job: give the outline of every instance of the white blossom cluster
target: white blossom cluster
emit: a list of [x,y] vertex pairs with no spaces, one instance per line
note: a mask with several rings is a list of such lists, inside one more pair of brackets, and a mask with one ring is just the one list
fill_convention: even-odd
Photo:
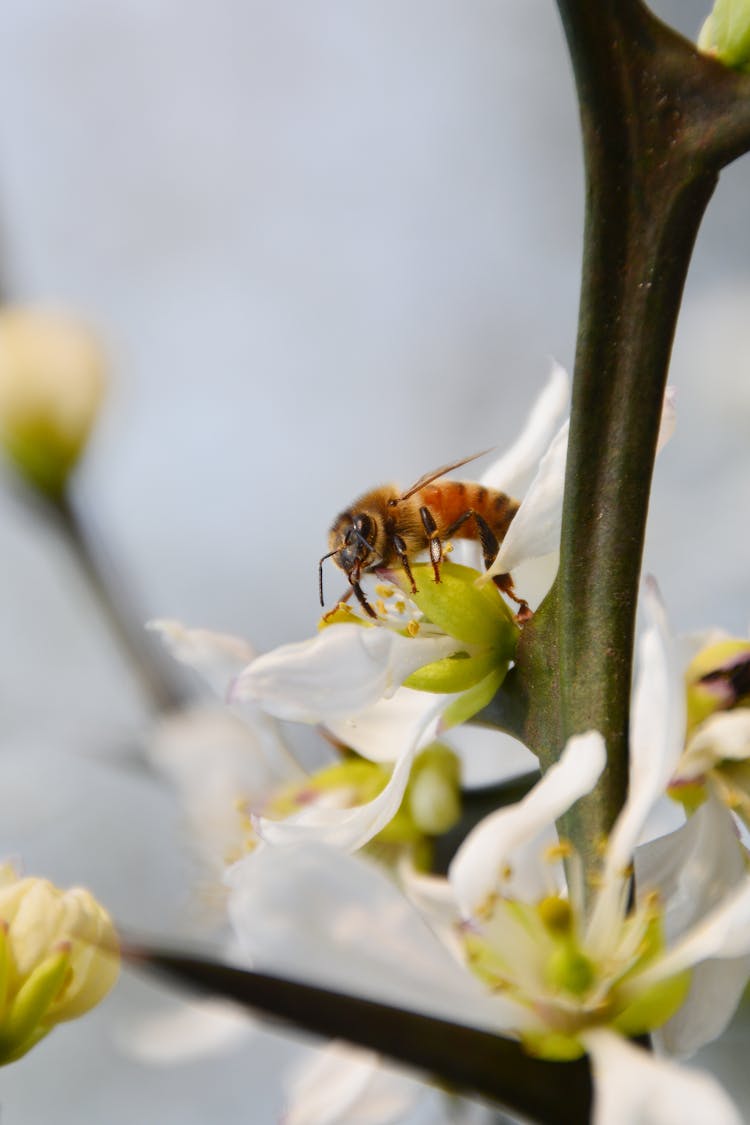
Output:
[[[421,872],[408,848],[386,868],[362,852],[400,816],[419,756],[437,740],[451,744],[469,777],[490,736],[471,727],[449,727],[446,717],[461,692],[428,693],[403,684],[420,669],[464,650],[448,631],[411,632],[368,622],[331,624],[312,639],[258,657],[237,639],[162,621],[154,624],[177,659],[201,671],[232,709],[162,729],[153,757],[177,782],[205,847],[222,857],[234,940],[258,968],[288,974],[519,1039],[532,1053],[556,1060],[589,1054],[595,1081],[594,1120],[599,1123],[740,1122],[740,1115],[714,1078],[676,1063],[722,1032],[735,1010],[750,973],[750,875],[741,833],[750,764],[750,714],[735,672],[748,657],[738,641],[719,651],[708,670],[672,636],[655,583],[646,582],[643,598],[647,624],[640,638],[632,708],[628,798],[606,842],[597,886],[587,885],[580,858],[555,827],[560,816],[595,786],[607,762],[604,740],[596,730],[577,735],[523,800],[492,813],[467,834],[443,879]],[[516,587],[534,607],[556,574],[567,436],[567,376],[557,366],[518,441],[484,476],[484,483],[523,498],[492,572],[513,572]],[[288,1122],[398,1121],[425,1089],[369,1055],[334,1047],[295,1081],[290,1093]],[[277,719],[317,725],[380,776],[377,784],[346,760],[322,781],[306,776],[284,745]],[[482,766],[483,780],[504,778],[534,761],[507,736],[492,732],[492,766]],[[661,441],[671,433],[674,412],[667,396]],[[650,1054],[629,1040],[650,1033],[656,1050]],[[673,809],[670,832],[664,832],[663,807]]]

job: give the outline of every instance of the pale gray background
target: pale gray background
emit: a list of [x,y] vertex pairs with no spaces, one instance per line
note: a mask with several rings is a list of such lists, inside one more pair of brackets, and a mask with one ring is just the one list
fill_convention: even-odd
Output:
[[[407,482],[437,463],[510,440],[546,376],[550,354],[570,365],[574,346],[582,215],[582,183],[576,104],[553,0],[304,0],[291,1],[7,0],[0,42],[0,270],[11,297],[65,301],[98,325],[113,355],[112,391],[75,496],[133,589],[143,617],[170,616],[247,635],[260,649],[309,634],[317,617],[316,567],[330,519],[354,494],[383,478]],[[33,872],[95,888],[121,921],[136,929],[176,934],[184,923],[189,877],[174,801],[146,775],[96,762],[116,757],[147,728],[147,714],[62,544],[3,487],[0,491],[0,729],[3,757],[0,842]],[[747,628],[750,395],[750,164],[745,160],[723,176],[700,237],[681,318],[672,376],[679,394],[679,430],[658,464],[647,555],[679,629],[716,623],[738,632]],[[188,1068],[155,1072],[123,1059],[111,1042],[112,1027],[156,1000],[140,981],[122,988],[100,1012],[54,1037],[1,1078],[2,1123],[272,1122],[279,1106],[272,1076],[289,1052],[282,1041]],[[706,11],[701,3],[662,0],[657,9],[693,38]],[[741,1071],[749,1040],[740,1027],[715,1054],[720,1067]]]

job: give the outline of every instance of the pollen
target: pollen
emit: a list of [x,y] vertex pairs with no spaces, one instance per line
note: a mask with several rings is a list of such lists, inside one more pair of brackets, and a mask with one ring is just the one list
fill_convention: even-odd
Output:
[[730,810],[736,810],[742,807],[746,799],[742,793],[737,789],[733,787],[727,786],[724,793],[724,799],[727,806]]
[[420,628],[418,622],[412,619],[407,623],[406,630],[409,636],[415,637],[419,634]]
[[547,862],[552,863],[569,858],[573,855],[575,850],[572,844],[569,840],[562,838],[557,843],[549,845],[545,850],[543,858]]
[[382,599],[387,600],[393,597],[396,592],[392,586],[385,584],[379,584],[375,586],[375,591]]
[[479,905],[476,909],[475,914],[479,919],[487,921],[491,919],[500,897],[495,892],[491,892]]

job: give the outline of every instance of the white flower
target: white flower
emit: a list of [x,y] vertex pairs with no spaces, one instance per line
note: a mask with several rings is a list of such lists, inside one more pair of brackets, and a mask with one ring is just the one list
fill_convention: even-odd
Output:
[[[150,623],[176,658],[195,668],[221,697],[231,702],[249,723],[254,737],[260,738],[278,759],[279,735],[265,715],[300,722],[324,724],[335,737],[370,761],[394,765],[388,786],[372,801],[357,810],[310,807],[282,821],[258,820],[257,827],[267,840],[282,843],[310,836],[351,848],[362,846],[393,816],[403,797],[414,756],[436,736],[443,715],[462,693],[474,711],[495,693],[508,662],[495,673],[494,656],[481,635],[492,615],[483,599],[475,613],[482,618],[482,628],[475,626],[476,635],[458,637],[431,628],[416,635],[402,635],[403,622],[389,628],[334,623],[311,639],[258,656],[239,638],[164,621]],[[565,408],[568,396],[568,379],[562,368],[556,367],[517,442],[486,474],[514,492],[528,481]],[[448,667],[450,672],[477,669],[474,689],[440,687],[440,694],[403,687],[404,680],[427,665],[441,670],[441,663],[457,653],[471,657]],[[451,583],[447,572],[440,593]],[[500,634],[506,626],[499,620],[496,627]]]
[[[448,874],[455,905],[465,920],[460,935],[476,977],[460,970],[393,887],[355,859],[309,847],[244,859],[229,872],[231,915],[238,938],[260,967],[320,979],[322,983],[516,1036],[549,1057],[572,1057],[585,1049],[592,1055],[597,1083],[596,1121],[633,1120],[614,1110],[621,1078],[612,1073],[611,1058],[618,1058],[634,1087],[625,1106],[640,1106],[644,1089],[654,1091],[647,1120],[738,1123],[740,1117],[713,1081],[643,1055],[620,1039],[665,1025],[664,1043],[693,973],[720,962],[728,973],[731,984],[710,1000],[708,1021],[705,989],[687,997],[695,1047],[702,1041],[695,1028],[716,1033],[731,1015],[750,948],[750,880],[744,873],[720,888],[702,886],[694,866],[690,888],[697,911],[686,913],[676,894],[674,877],[661,888],[641,864],[637,904],[629,909],[630,870],[636,845],[652,807],[662,794],[681,752],[684,730],[684,698],[663,613],[652,591],[646,597],[654,622],[642,639],[639,679],[634,705],[629,796],[609,840],[599,887],[588,902],[569,847],[555,838],[554,820],[594,785],[605,762],[603,742],[595,732],[570,740],[560,760],[519,805],[498,811],[479,825],[460,848]],[[572,879],[565,890],[562,857],[567,857]],[[491,992],[477,993],[478,977],[494,986]],[[445,923],[445,895],[437,895]]]
[[[336,776],[307,775],[288,752],[273,719],[253,700],[234,700],[233,707],[248,727],[244,737],[229,714],[223,723],[214,712],[199,719],[170,720],[153,743],[154,762],[177,783],[190,819],[202,836],[211,838],[216,859],[233,860],[259,842],[283,844],[306,838],[321,840],[349,850],[362,847],[389,823],[401,805],[416,755],[435,739],[442,709],[452,696],[426,696],[420,692],[407,692],[420,706],[403,708],[403,696],[397,692],[390,701],[398,721],[387,720],[363,739],[365,758],[393,769],[373,799],[360,803],[358,795],[362,775],[353,762],[348,772],[345,762]],[[225,699],[253,656],[249,645],[237,638],[204,630],[190,630],[175,622],[163,621],[150,624],[177,659],[195,668],[220,696]],[[332,646],[339,658],[348,651],[354,660],[370,661],[373,649],[363,648],[360,635],[379,631],[339,625],[320,634],[333,633]],[[402,675],[410,670],[400,645],[392,646],[385,630],[386,644],[373,646],[381,658],[380,677],[391,675],[393,653]],[[360,714],[367,723],[368,708]]]

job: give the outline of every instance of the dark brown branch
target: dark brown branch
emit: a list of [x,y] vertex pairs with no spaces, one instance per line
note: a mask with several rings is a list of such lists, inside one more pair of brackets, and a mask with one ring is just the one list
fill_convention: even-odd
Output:
[[598,792],[582,802],[565,827],[593,863],[597,839],[607,833],[624,799],[627,780],[627,739],[635,613],[650,486],[672,340],[694,241],[721,167],[750,146],[750,79],[724,69],[655,18],[638,0],[558,0],[573,62],[579,96],[587,180],[584,260],[559,572],[554,590],[525,632],[519,649],[517,673],[505,690],[507,720],[539,754],[544,769],[554,762],[568,736],[594,727],[605,734],[610,764]]
[[193,989],[222,996],[290,1026],[330,1038],[342,1039],[378,1052],[402,1065],[411,1066],[454,1090],[489,1098],[510,1111],[549,1125],[567,1125],[588,1120],[592,1093],[588,1060],[560,1063],[539,1060],[526,1055],[518,1043],[488,1032],[308,984],[241,969],[202,957],[127,942],[122,950],[125,959]]

